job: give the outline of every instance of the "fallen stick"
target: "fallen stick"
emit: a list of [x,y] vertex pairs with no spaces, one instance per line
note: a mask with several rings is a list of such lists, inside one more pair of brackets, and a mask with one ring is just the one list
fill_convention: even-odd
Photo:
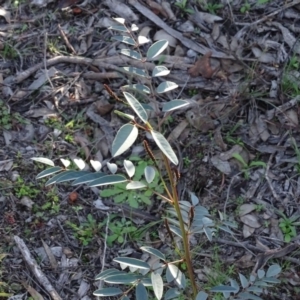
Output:
[[62,299],[58,294],[48,279],[44,274],[33,257],[32,257],[28,248],[22,239],[17,236],[14,236],[14,238],[15,242],[22,254],[24,259],[28,265],[38,281],[45,289],[50,295],[53,300],[62,300]]

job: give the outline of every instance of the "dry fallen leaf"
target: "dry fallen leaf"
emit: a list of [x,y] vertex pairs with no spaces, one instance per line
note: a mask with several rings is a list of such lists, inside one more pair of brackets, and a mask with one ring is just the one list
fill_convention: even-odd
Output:
[[240,217],[247,214],[251,212],[256,208],[255,204],[251,203],[252,204],[244,204],[240,206],[239,211],[239,215]]
[[192,110],[191,110],[186,113],[186,115],[187,121],[195,128],[200,131],[205,133],[215,128],[214,122],[209,116],[199,112],[200,113],[197,113]]
[[155,14],[161,14],[166,18],[168,18],[168,16],[163,7],[158,3],[151,0],[148,0],[146,1],[148,5],[152,10]]
[[169,19],[173,21],[176,21],[176,17],[172,10],[170,3],[166,1],[162,1],[161,5],[162,5],[163,8],[168,16]]
[[193,77],[198,77],[196,76],[202,75],[203,77],[208,79],[212,77],[212,76],[215,71],[211,68],[210,59],[212,53],[213,52],[209,51],[202,57],[198,59],[193,67],[189,69],[188,73]]
[[248,226],[253,228],[257,228],[261,227],[261,224],[260,224],[258,219],[256,215],[252,214],[248,214],[246,215],[240,217],[240,218],[243,223]]
[[114,105],[109,103],[103,103],[102,101],[98,101],[96,104],[96,111],[100,114],[98,115],[103,116],[111,112],[111,111],[114,107]]

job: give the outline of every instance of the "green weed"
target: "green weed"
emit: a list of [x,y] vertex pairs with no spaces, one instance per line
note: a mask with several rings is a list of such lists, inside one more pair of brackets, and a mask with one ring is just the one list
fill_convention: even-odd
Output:
[[13,125],[18,123],[21,124],[26,124],[25,120],[21,117],[19,113],[11,113],[9,109],[1,99],[0,101],[0,128],[4,128],[4,129],[8,130],[12,129]]
[[193,14],[194,12],[195,11],[187,7],[187,2],[189,1],[185,0],[179,0],[175,2],[175,6],[176,6],[184,13],[188,13]]
[[[162,193],[164,189],[159,179],[159,175],[156,175],[153,181],[149,185],[148,183],[146,188],[137,190],[130,190],[126,189],[127,183],[119,183],[109,188],[105,189],[100,192],[100,196],[105,198],[106,197],[113,197],[115,203],[127,203],[134,208],[138,208],[144,204],[149,205],[152,203],[151,199],[154,193],[154,191],[158,193]],[[135,174],[132,181],[137,181],[146,182],[142,180],[142,178],[146,167],[152,164],[152,162],[148,161],[141,160],[140,158],[135,158],[137,160],[137,164]],[[134,160],[134,158],[129,159]]]
[[242,6],[240,10],[241,13],[246,13],[250,11],[251,7],[250,3],[247,1],[242,5]]
[[66,221],[66,223],[69,227],[73,229],[74,233],[74,235],[80,242],[83,246],[87,246],[92,240],[95,236],[99,236],[101,232],[101,229],[103,225],[103,223],[101,223],[97,222],[91,214],[87,214],[87,220],[79,225],[76,225],[75,223],[68,221]]
[[242,156],[238,153],[233,153],[232,156],[234,158],[241,163],[242,167],[242,172],[244,172],[244,175],[246,179],[248,179],[250,175],[249,172],[250,169],[254,167],[261,167],[266,168],[267,166],[265,162],[261,161],[251,161],[250,164],[247,164]]
[[[120,219],[122,220],[114,220],[110,222],[109,227],[110,232],[106,240],[108,245],[111,247],[114,241],[118,242],[116,243],[123,244],[126,240],[127,236],[131,236],[129,235],[137,230],[137,229],[132,223],[132,221],[125,218]],[[103,237],[105,237],[105,233],[102,233]],[[111,217],[114,218],[114,217],[115,216]]]
[[299,58],[295,55],[290,58],[290,59],[284,70],[284,71],[281,84],[282,91],[285,95],[289,97],[293,97],[293,98],[300,94],[299,81],[298,75],[299,67],[300,61],[299,63]]
[[284,240],[287,244],[288,243],[292,240],[291,239],[297,236],[296,227],[300,225],[300,222],[296,222],[296,220],[298,220],[300,216],[298,215],[293,216],[288,218],[280,211],[276,211],[279,213],[282,218],[280,219],[279,226],[284,236]]
[[26,196],[32,199],[34,199],[40,192],[40,190],[35,188],[34,185],[34,184],[29,183],[25,183],[23,179],[20,177],[18,177],[17,180],[16,185],[17,183],[17,187],[14,188],[15,194],[18,198],[22,198],[22,197]]

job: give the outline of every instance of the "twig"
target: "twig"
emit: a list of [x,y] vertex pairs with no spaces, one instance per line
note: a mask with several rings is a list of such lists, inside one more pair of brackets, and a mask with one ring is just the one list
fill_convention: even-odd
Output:
[[68,48],[69,48],[72,53],[72,54],[76,54],[76,52],[72,45],[70,43],[66,35],[60,25],[61,24],[58,24],[58,28],[61,35]]
[[[103,272],[104,271],[106,255],[107,247],[107,242],[108,233],[110,218],[110,214],[108,213],[106,213],[107,217],[107,219],[105,231],[104,243],[104,247],[102,255],[102,259],[101,264],[102,262],[101,272]],[[99,289],[103,287],[104,280],[100,280],[98,287]]]
[[22,239],[17,236],[14,236],[14,239],[17,246],[22,254],[24,259],[39,282],[45,289],[50,295],[53,300],[62,300],[62,299],[52,285],[48,279],[42,271],[40,267],[31,255],[29,250],[28,248]]

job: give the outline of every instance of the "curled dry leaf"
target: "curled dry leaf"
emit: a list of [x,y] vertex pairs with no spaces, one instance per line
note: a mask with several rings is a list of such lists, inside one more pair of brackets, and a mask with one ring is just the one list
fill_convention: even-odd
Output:
[[170,142],[176,141],[180,137],[182,133],[185,129],[187,127],[188,123],[186,120],[182,120],[172,131],[169,136],[167,140]]
[[231,149],[226,152],[220,154],[220,158],[225,161],[226,161],[232,158],[234,153],[236,153],[240,154],[242,152],[243,148],[239,145],[234,145]]
[[253,255],[251,254],[245,254],[236,261],[235,261],[234,265],[239,268],[248,268],[254,265],[255,264],[253,260],[252,259]]
[[151,0],[148,0],[146,1],[148,5],[152,10],[155,14],[160,14],[164,16],[166,18],[168,18],[168,15],[162,6],[158,3]]
[[215,15],[208,13],[197,11],[189,17],[195,23],[198,25],[204,24],[205,23],[212,24],[217,21],[221,21],[222,19],[222,18],[216,15]]
[[237,62],[230,60],[226,59],[222,59],[221,62],[222,69],[226,71],[226,73],[230,74],[242,71],[245,67],[241,64]]
[[214,136],[214,140],[217,146],[218,146],[224,151],[226,151],[227,147],[227,144],[224,143],[223,138],[221,132],[221,126],[219,126],[215,131]]
[[243,226],[243,234],[244,238],[248,238],[250,236],[255,232],[255,228],[249,226],[245,224]]
[[78,195],[77,192],[73,192],[69,194],[69,202],[70,204],[74,204],[77,200],[78,199]]
[[117,0],[105,0],[104,2],[110,9],[113,12],[119,16],[123,18],[129,22],[138,21],[139,18],[138,17],[128,6],[121,2]]
[[206,115],[203,113],[199,112],[195,112],[191,110],[186,113],[186,115],[187,121],[195,128],[200,131],[205,133],[215,128],[214,121],[209,117],[211,116]]
[[253,46],[252,51],[254,55],[260,62],[265,63],[271,64],[272,63],[278,63],[275,55],[274,55],[270,53],[266,53],[259,49],[260,48],[254,47]]
[[7,171],[11,170],[12,167],[14,162],[13,161],[12,159],[7,159],[9,160],[4,160],[0,161],[0,172],[4,171],[8,172]]
[[240,217],[240,218],[243,223],[248,226],[253,228],[257,228],[261,227],[261,224],[260,224],[257,216],[253,214],[249,214],[245,215]]
[[211,158],[211,162],[215,168],[216,168],[221,172],[227,175],[228,175],[232,172],[231,167],[228,161],[225,161],[220,158],[219,155],[216,155]]
[[100,114],[98,115],[103,116],[111,112],[111,111],[114,107],[114,105],[109,103],[104,103],[101,101],[97,101],[96,104],[96,111]]
[[172,10],[170,3],[166,1],[162,1],[161,5],[162,5],[163,8],[168,16],[169,19],[173,21],[176,21],[176,17]]
[[29,197],[25,196],[24,195],[20,201],[21,204],[25,206],[31,210],[34,204],[34,203]]
[[85,153],[86,158],[87,160],[90,156],[90,152],[88,146],[87,146],[89,143],[88,139],[86,137],[79,133],[76,133],[74,137],[74,141],[80,145],[83,149]]
[[191,77],[196,77],[200,75],[204,76],[203,77],[208,79],[211,78],[215,71],[215,70],[212,69],[210,62],[210,58],[213,52],[209,51],[202,57],[197,60],[195,64],[192,68],[190,68],[188,72]]
[[189,33],[194,32],[195,29],[193,23],[191,21],[187,21],[185,22],[178,27],[178,30],[185,33]]
[[240,217],[249,213],[256,209],[256,208],[255,204],[244,204],[240,206],[239,211],[239,215]]
[[261,115],[257,118],[256,118],[255,122],[259,136],[263,142],[267,141],[270,136],[270,133],[268,131],[267,124],[265,120],[264,116]]
[[287,120],[286,126],[287,125],[293,127],[297,127],[299,124],[298,114],[297,114],[296,110],[292,109],[287,111],[286,110],[285,117]]

